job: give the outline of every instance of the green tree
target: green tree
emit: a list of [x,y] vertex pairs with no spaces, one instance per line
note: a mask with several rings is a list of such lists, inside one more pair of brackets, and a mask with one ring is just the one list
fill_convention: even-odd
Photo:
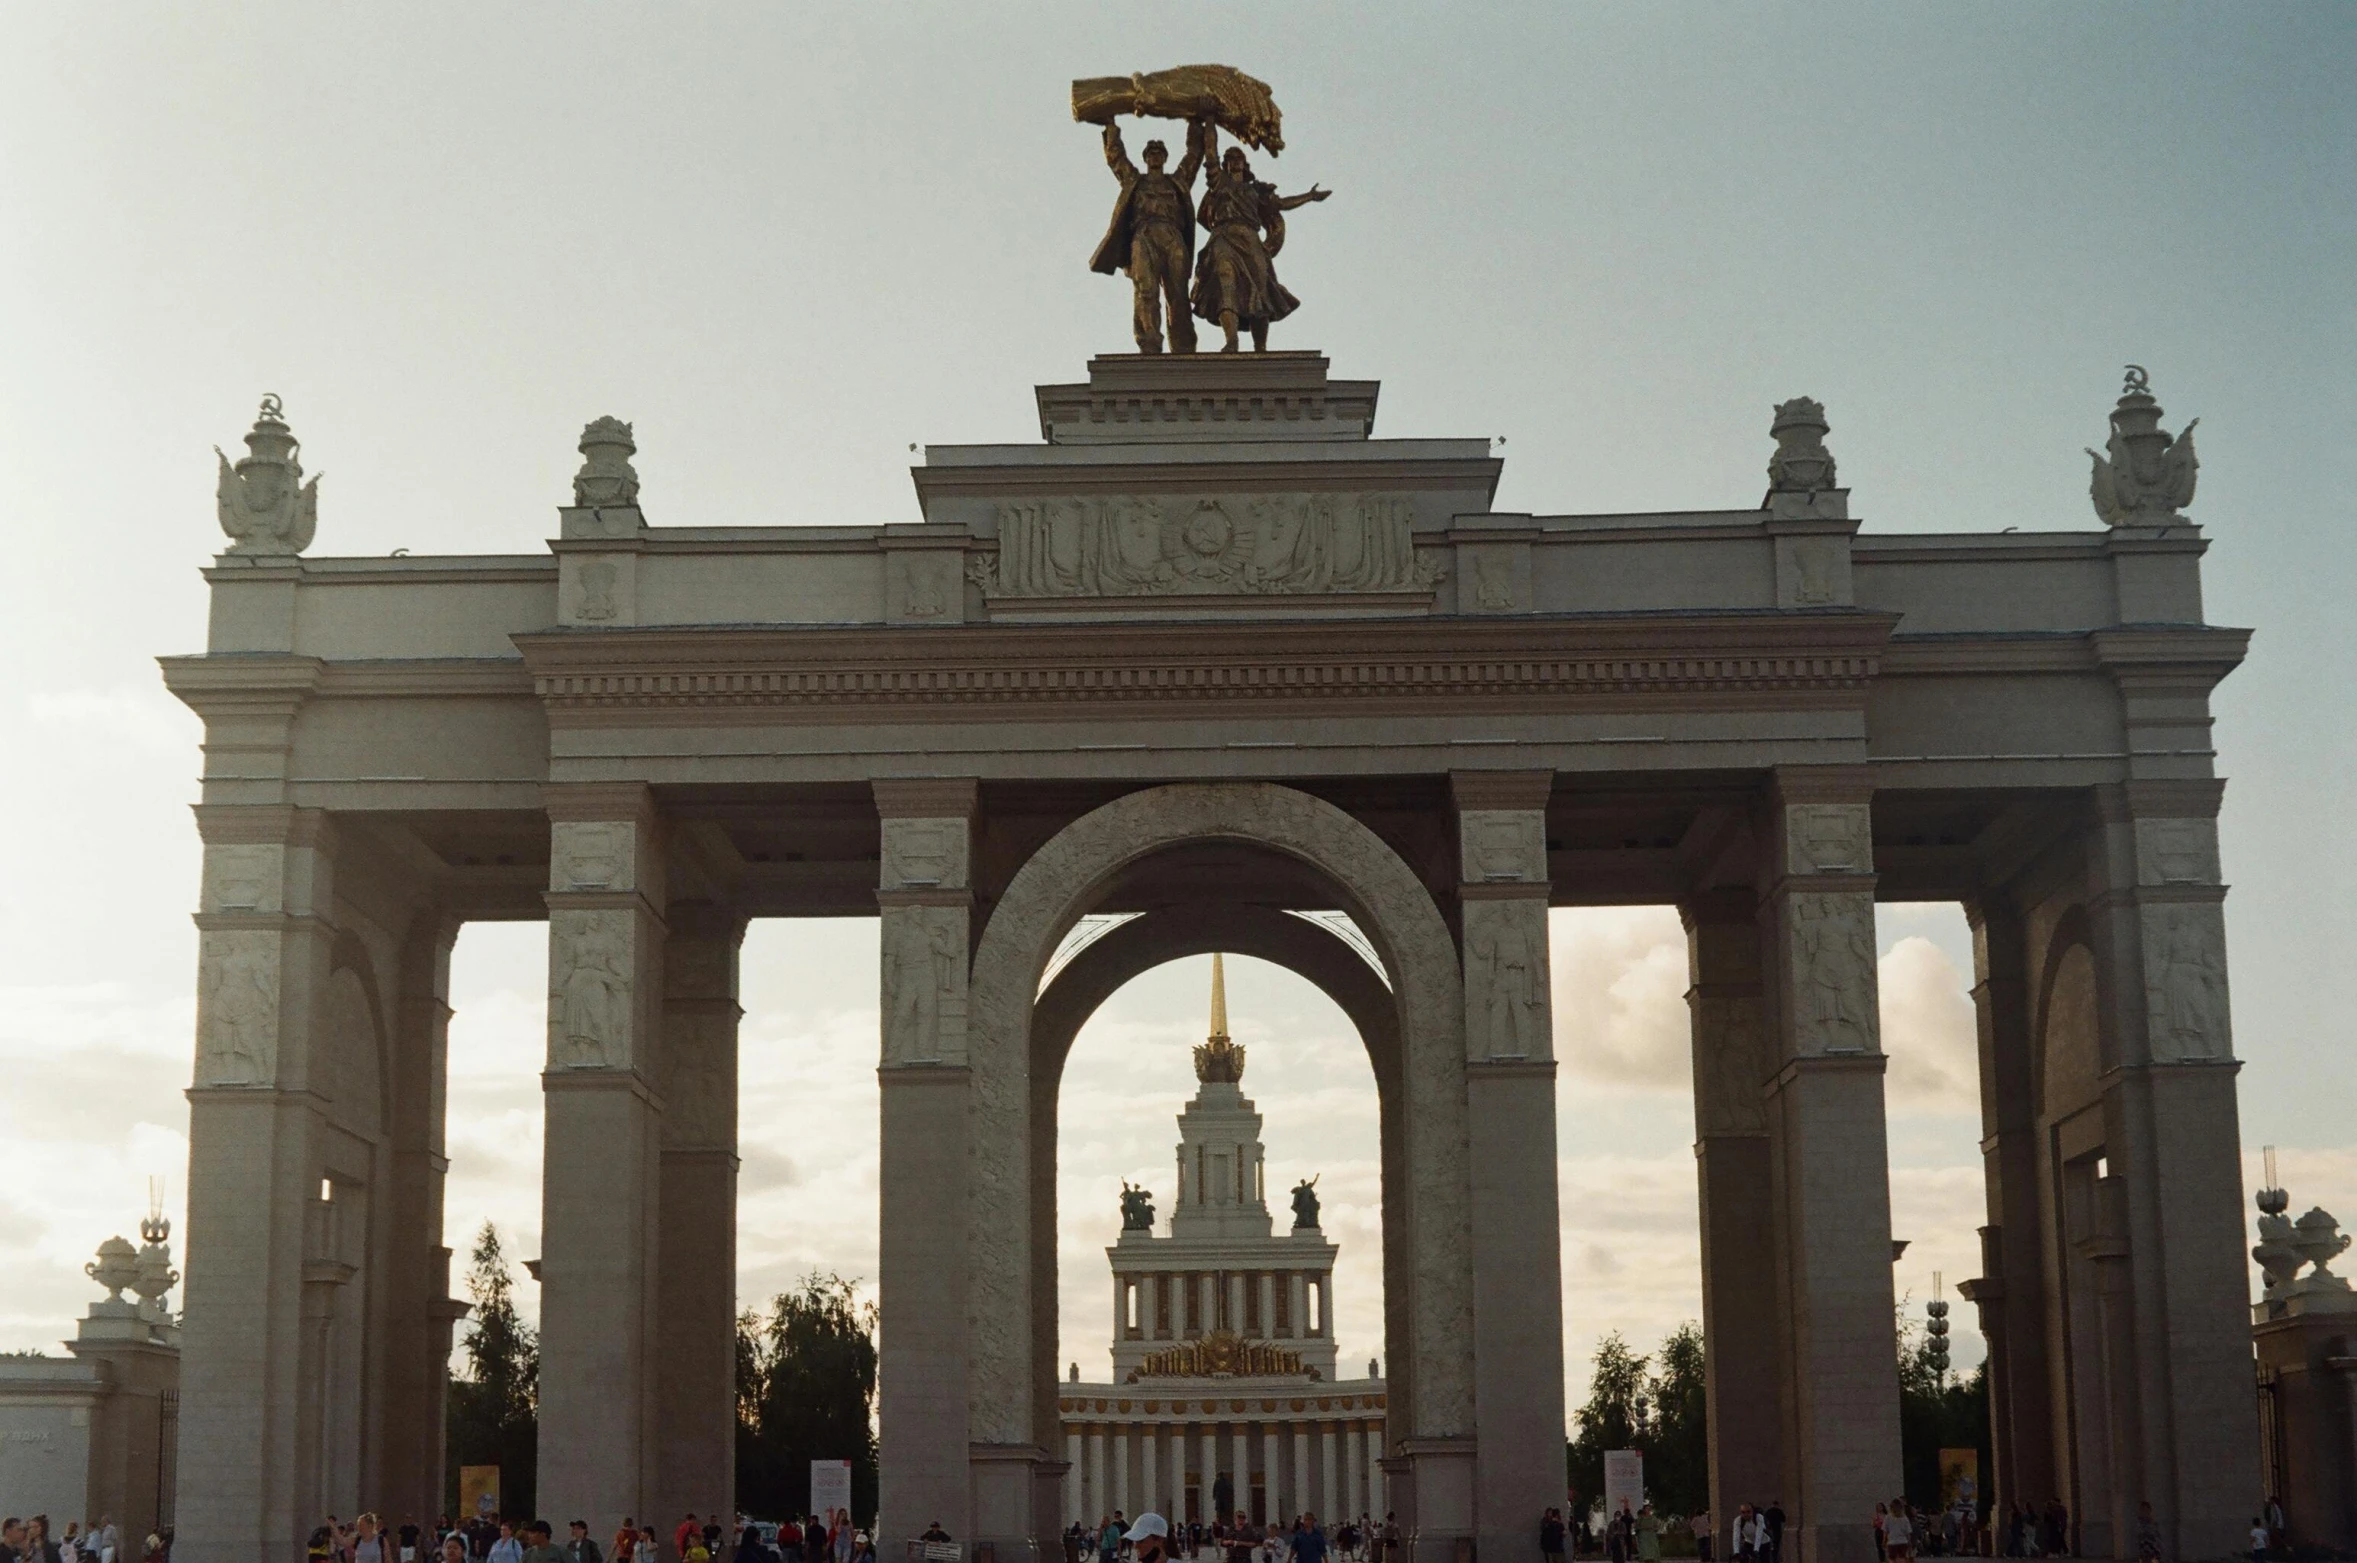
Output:
[[1903,1478],[1908,1502],[1927,1510],[1937,1509],[1942,1499],[1938,1460],[1942,1448],[1970,1448],[1978,1451],[1982,1501],[1988,1497],[1987,1484],[1993,1466],[1985,1359],[1969,1376],[1939,1373],[1933,1366],[1930,1342],[1920,1323],[1906,1319],[1903,1310],[1899,1323],[1899,1372]]
[[737,1324],[737,1492],[740,1509],[766,1518],[809,1510],[811,1460],[850,1459],[854,1516],[872,1521],[876,1500],[876,1444],[874,1418],[877,1377],[876,1307],[856,1301],[853,1282],[813,1272],[794,1290],[775,1296],[766,1317],[748,1308]]
[[472,1251],[466,1285],[474,1310],[463,1345],[468,1371],[450,1384],[447,1411],[448,1464],[445,1500],[453,1515],[457,1512],[459,1466],[498,1465],[502,1510],[510,1516],[529,1516],[534,1510],[537,1448],[537,1333],[515,1310],[512,1277],[495,1227],[486,1221]]
[[1604,1485],[1604,1451],[1636,1446],[1637,1398],[1646,1388],[1649,1357],[1633,1354],[1617,1331],[1600,1340],[1593,1361],[1589,1397],[1577,1414],[1578,1429],[1567,1445],[1567,1481],[1579,1507],[1584,1510],[1601,1499]]
[[1707,1507],[1709,1478],[1704,1341],[1698,1323],[1687,1321],[1677,1327],[1657,1352],[1658,1367],[1650,1389],[1651,1415],[1646,1437],[1639,1442],[1646,1455],[1645,1483],[1658,1511],[1672,1515],[1691,1515]]
[[1644,1454],[1646,1494],[1662,1515],[1691,1515],[1708,1502],[1708,1445],[1703,1338],[1698,1325],[1688,1320],[1674,1329],[1654,1355],[1635,1355],[1617,1332],[1603,1338],[1594,1358],[1588,1399],[1577,1413],[1577,1432],[1567,1443],[1567,1483],[1583,1511],[1602,1501],[1605,1453],[1609,1449],[1634,1448]]

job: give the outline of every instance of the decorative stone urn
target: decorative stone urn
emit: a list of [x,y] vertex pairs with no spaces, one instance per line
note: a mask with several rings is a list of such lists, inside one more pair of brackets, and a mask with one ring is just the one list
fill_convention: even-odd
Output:
[[119,1236],[111,1236],[100,1245],[95,1262],[84,1265],[86,1274],[107,1290],[107,1303],[121,1304],[123,1290],[136,1284],[140,1275],[137,1253],[129,1242]]

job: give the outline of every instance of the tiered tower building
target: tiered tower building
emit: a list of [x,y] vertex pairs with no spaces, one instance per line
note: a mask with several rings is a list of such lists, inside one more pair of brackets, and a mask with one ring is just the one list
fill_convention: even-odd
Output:
[[1198,1092],[1178,1118],[1175,1197],[1166,1233],[1157,1234],[1145,1191],[1127,1191],[1121,1238],[1107,1249],[1114,1284],[1110,1383],[1081,1383],[1076,1363],[1059,1399],[1069,1470],[1065,1481],[1067,1518],[1091,1525],[1117,1510],[1133,1516],[1150,1508],[1182,1521],[1243,1509],[1259,1523],[1311,1510],[1322,1517],[1382,1512],[1380,1466],[1386,1388],[1371,1360],[1367,1378],[1339,1379],[1333,1322],[1335,1245],[1321,1231],[1312,1181],[1293,1192],[1289,1230],[1277,1232],[1269,1205],[1261,1115],[1239,1086],[1247,1058],[1228,1033],[1223,963],[1215,953],[1208,1039],[1194,1050]]

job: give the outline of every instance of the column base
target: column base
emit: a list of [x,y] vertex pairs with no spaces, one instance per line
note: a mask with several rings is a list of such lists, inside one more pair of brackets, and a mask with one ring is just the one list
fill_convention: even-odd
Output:
[[1468,1563],[1474,1548],[1475,1531],[1476,1439],[1435,1437],[1404,1439],[1401,1460],[1386,1462],[1387,1491],[1395,1497],[1412,1494],[1407,1505],[1396,1503],[1409,1563]]

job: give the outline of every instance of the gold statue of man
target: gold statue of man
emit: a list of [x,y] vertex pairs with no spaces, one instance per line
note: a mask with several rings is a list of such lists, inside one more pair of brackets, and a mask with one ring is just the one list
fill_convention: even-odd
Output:
[[1193,353],[1196,349],[1194,324],[1189,314],[1187,283],[1194,252],[1193,185],[1205,157],[1210,131],[1207,121],[1190,122],[1187,153],[1175,172],[1166,170],[1167,148],[1161,140],[1148,141],[1144,149],[1146,167],[1142,172],[1129,159],[1117,125],[1108,121],[1104,131],[1104,154],[1122,189],[1107,232],[1091,259],[1091,269],[1104,275],[1127,271],[1134,288],[1133,331],[1140,353],[1155,354],[1164,351],[1162,320],[1167,314],[1171,352]]
[[[1250,331],[1256,351],[1266,351],[1269,324],[1294,312],[1300,301],[1278,282],[1272,262],[1286,238],[1283,212],[1326,199],[1332,194],[1315,185],[1300,195],[1279,197],[1274,186],[1255,179],[1242,147],[1232,145],[1209,175],[1198,216],[1209,235],[1197,263],[1191,303],[1196,316],[1220,325],[1226,337],[1222,352],[1239,351],[1239,326]],[[1204,124],[1199,139],[1206,155],[1214,148],[1216,132]]]

